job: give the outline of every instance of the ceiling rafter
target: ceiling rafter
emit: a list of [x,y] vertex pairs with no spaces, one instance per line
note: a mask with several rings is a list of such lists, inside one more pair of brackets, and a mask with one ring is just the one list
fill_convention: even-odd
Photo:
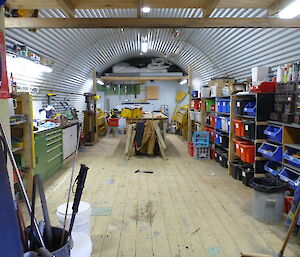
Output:
[[57,0],[59,4],[59,5],[61,8],[69,17],[74,18],[75,16],[75,8],[72,2],[70,1],[72,0]]
[[203,10],[203,18],[208,18],[213,12],[217,6],[220,2],[220,0],[207,0],[207,2],[206,6]]
[[5,28],[9,29],[18,28],[28,29],[51,28],[300,28],[300,18],[289,19],[269,18],[210,18],[206,19],[190,18],[5,18]]

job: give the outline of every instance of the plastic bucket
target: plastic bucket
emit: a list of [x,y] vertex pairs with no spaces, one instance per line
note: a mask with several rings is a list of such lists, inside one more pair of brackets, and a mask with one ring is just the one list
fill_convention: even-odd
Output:
[[71,257],[90,257],[92,252],[92,243],[90,237],[84,233],[78,232],[74,232],[73,234],[72,232],[73,246],[73,247],[71,251]]
[[[75,219],[73,230],[73,232],[81,232],[86,234],[90,237],[90,226],[91,208],[89,203],[81,201],[79,207],[78,212]],[[57,208],[57,210],[56,214],[59,222],[59,226],[63,228],[65,213],[67,203],[64,203]],[[73,202],[70,202],[69,205],[67,215],[66,229],[68,230],[69,229],[72,212],[72,208]]]

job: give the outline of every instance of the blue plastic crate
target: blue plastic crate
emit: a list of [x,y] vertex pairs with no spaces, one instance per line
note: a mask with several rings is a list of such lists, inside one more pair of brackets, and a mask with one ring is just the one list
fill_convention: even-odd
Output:
[[227,122],[227,128],[228,128],[227,132],[231,131],[230,130],[230,118],[226,118]]
[[280,173],[282,169],[282,165],[279,163],[271,161],[268,161],[264,166],[264,170],[275,176],[279,175],[279,173]]
[[215,141],[217,144],[221,144],[222,143],[221,132],[216,132],[215,137],[216,138]]
[[280,143],[282,143],[282,127],[274,126],[275,125],[270,125],[264,130],[264,134],[267,135],[268,139],[272,140],[273,141]]
[[300,168],[300,159],[299,159],[295,157],[292,156],[300,151],[299,150],[292,148],[289,147],[285,152],[283,155],[283,157],[285,160],[289,160],[287,161],[292,165],[297,167]]
[[297,189],[297,188],[300,184],[300,174],[299,174],[293,170],[287,167],[283,167],[282,171],[279,174],[280,179],[288,183],[293,190]]
[[204,132],[196,131],[198,132],[194,132],[193,137],[193,142],[195,147],[208,147],[209,145],[209,132]]
[[230,113],[230,99],[225,99],[224,101],[225,105],[225,109],[223,109],[224,111],[222,112],[229,113]]
[[221,117],[217,116],[215,116],[216,122],[216,129],[222,129],[222,122]]
[[275,145],[270,143],[264,143],[258,148],[258,152],[260,153],[266,158],[273,161],[277,162],[281,162],[282,158],[282,146]]
[[223,107],[222,100],[217,100],[217,112],[223,112]]
[[256,103],[251,101],[252,102],[248,102],[244,108],[243,112],[244,110],[245,114],[246,112],[248,116],[255,116],[256,114]]

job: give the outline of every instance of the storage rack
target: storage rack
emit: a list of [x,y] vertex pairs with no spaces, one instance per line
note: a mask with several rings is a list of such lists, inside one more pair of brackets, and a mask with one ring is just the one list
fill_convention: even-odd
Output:
[[[268,126],[269,113],[273,111],[274,93],[249,93],[247,94],[240,94],[232,95],[230,99],[231,104],[230,115],[230,122],[229,145],[229,160],[228,171],[229,175],[234,175],[232,174],[233,166],[233,162],[241,159],[236,153],[236,144],[233,140],[235,139],[240,140],[244,140],[248,143],[254,145],[253,155],[253,162],[245,162],[245,164],[249,164],[249,163],[253,165],[249,171],[251,171],[250,178],[247,177],[248,182],[252,175],[265,174],[264,166],[267,161],[263,156],[256,151],[262,143],[266,141],[266,137],[263,133],[263,130]],[[250,134],[253,129],[255,130],[253,137],[251,138],[248,136],[237,136],[235,126],[235,120],[245,121],[245,123],[249,124],[253,124],[249,130]],[[255,103],[256,108],[253,114],[253,116],[244,114],[245,113],[239,114],[237,112],[237,107],[241,109],[243,113],[244,104],[251,101]],[[243,174],[243,176],[248,176],[247,174]],[[245,182],[246,186],[249,183]]]
[[289,161],[293,161],[293,157],[288,158],[290,159],[285,158],[285,154],[287,150],[295,152],[300,152],[300,125],[294,124],[290,124],[274,121],[268,120],[269,124],[280,129],[280,134],[277,138],[278,140],[268,138],[267,140],[273,144],[278,146],[282,148],[282,153],[279,160],[275,161],[269,162],[265,165],[265,170],[270,174],[274,176],[278,176],[284,181],[288,182],[289,186],[294,190],[300,183],[300,160],[298,165],[296,159],[296,164]]
[[11,133],[12,137],[19,138],[22,142],[22,147],[13,147],[12,150],[14,155],[16,159],[17,164],[20,168],[23,174],[23,178],[27,187],[28,194],[31,195],[32,191],[32,184],[34,164],[34,157],[33,128],[33,120],[32,101],[32,97],[27,93],[19,93],[11,95],[17,104],[15,111],[15,115],[25,115],[28,119],[25,121],[11,121]]
[[[229,138],[229,133],[228,125],[228,120],[230,116],[230,96],[218,96],[216,97],[205,97],[201,98],[201,104],[202,119],[203,129],[210,132],[210,140],[211,144],[210,147],[211,154],[211,158],[217,161],[222,167],[227,168],[228,166],[228,158],[229,144],[228,146]],[[220,112],[220,108],[217,103],[222,103],[222,100],[226,100],[228,104],[227,112],[225,111]],[[217,116],[219,119],[224,118],[225,122],[225,126],[217,126],[216,119]]]

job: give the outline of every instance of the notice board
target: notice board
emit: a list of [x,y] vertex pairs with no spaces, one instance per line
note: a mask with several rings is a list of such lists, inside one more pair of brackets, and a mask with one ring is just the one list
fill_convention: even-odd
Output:
[[159,98],[158,93],[158,87],[156,86],[147,86],[146,89],[147,96],[147,100],[157,100]]

